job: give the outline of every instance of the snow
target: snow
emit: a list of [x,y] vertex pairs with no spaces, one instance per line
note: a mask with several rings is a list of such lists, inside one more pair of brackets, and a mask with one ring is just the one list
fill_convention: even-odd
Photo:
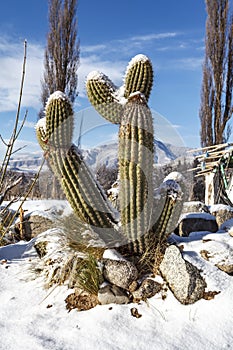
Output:
[[45,131],[46,131],[46,117],[42,117],[44,118],[40,118],[36,124],[35,127],[36,131],[37,130],[41,128]]
[[[193,350],[200,349],[204,350],[227,349],[232,348],[233,336],[232,330],[233,318],[232,302],[233,288],[233,277],[220,270],[214,265],[218,258],[227,257],[227,252],[233,248],[233,239],[227,232],[207,233],[198,232],[186,237],[180,237],[172,234],[170,240],[182,246],[184,258],[199,268],[207,283],[207,291],[221,292],[211,300],[201,300],[191,305],[182,305],[178,302],[170,291],[166,291],[164,286],[163,291],[147,301],[139,304],[97,306],[91,310],[78,312],[78,310],[66,311],[64,299],[73,291],[62,285],[48,290],[43,288],[44,281],[41,276],[36,278],[30,268],[33,262],[39,261],[33,246],[34,241],[26,242],[21,242],[0,248],[0,350],[93,350],[149,349],[164,350]],[[27,201],[26,206],[31,212],[37,210],[53,212],[56,206],[66,211],[66,201]],[[200,256],[200,251],[209,249],[213,253],[219,253],[211,260],[207,261]],[[134,306],[143,317],[139,318],[132,317],[130,310]],[[105,252],[107,257],[115,255],[113,250]],[[47,231],[47,235],[54,233]],[[160,281],[160,277],[155,277]]]
[[216,217],[215,216],[208,213],[203,212],[200,212],[196,213],[188,213],[182,214],[179,220],[180,221],[184,220],[185,219],[195,219],[212,220],[216,220]]
[[69,101],[69,100],[65,93],[64,93],[60,91],[56,91],[50,95],[46,103],[45,110],[46,112],[47,107],[51,102],[51,101],[55,100],[59,100],[60,99],[64,101]]
[[139,55],[134,56],[130,61],[128,64],[126,71],[126,74],[124,75],[127,75],[129,70],[131,69],[133,65],[139,62],[140,62],[144,63],[149,61],[150,62],[149,58],[146,56],[142,54],[137,54]]
[[[29,200],[31,199],[27,200],[23,203],[23,207],[25,214],[25,216],[34,215],[39,215],[45,217],[43,218],[53,219],[55,215],[59,216],[63,215],[64,216],[71,214],[72,210],[68,201],[66,200],[53,200],[55,199],[47,200]],[[16,211],[21,203],[20,201],[16,202],[11,205],[11,209]],[[9,203],[8,201],[4,201],[2,205],[3,206],[7,205]]]
[[212,213],[222,210],[227,211],[233,211],[233,208],[231,206],[223,204],[213,204],[215,205],[211,205],[209,209],[211,214]]
[[184,178],[183,175],[179,172],[174,171],[170,172],[164,179],[163,182],[165,182],[169,180],[172,180],[178,183],[182,182],[183,180],[184,182]]
[[125,260],[115,249],[106,249],[103,255],[104,260],[105,259],[108,259],[120,261]]

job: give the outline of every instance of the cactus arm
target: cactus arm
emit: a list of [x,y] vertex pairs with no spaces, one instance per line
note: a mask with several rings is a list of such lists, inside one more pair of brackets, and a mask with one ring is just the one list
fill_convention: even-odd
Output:
[[160,202],[164,203],[160,216],[154,226],[153,234],[156,242],[161,244],[167,241],[168,236],[170,235],[175,228],[181,213],[183,205],[183,180],[181,180],[181,187],[176,181],[172,180],[165,180],[161,186],[160,190],[161,192],[161,198]]
[[50,96],[46,108],[46,128],[42,129],[37,125],[36,129],[38,140],[43,150],[50,166],[55,175],[59,180],[69,202],[77,215],[86,223],[92,226],[99,234],[104,241],[109,243],[119,238],[114,228],[116,222],[114,209],[113,209],[101,190],[93,175],[86,165],[80,152],[75,146],[71,144],[72,139],[73,117],[72,107],[64,94],[57,92]]
[[107,120],[115,124],[120,124],[123,108],[122,104],[121,104],[117,95],[117,89],[116,87],[107,76],[102,73],[96,72],[92,72],[87,76],[86,88],[88,97],[93,106],[97,111],[101,115]]
[[57,147],[69,148],[72,142],[73,128],[74,121],[73,120],[73,112],[71,104],[69,100],[64,93],[60,92],[61,91],[57,91],[51,95],[48,100],[46,106],[45,110],[46,118],[46,129],[48,142],[51,147],[59,148]]
[[139,92],[144,95],[147,101],[148,101],[152,87],[153,83],[153,70],[151,62],[147,56],[141,54],[137,55],[130,61],[126,70],[124,86],[124,95],[126,99],[134,92]]

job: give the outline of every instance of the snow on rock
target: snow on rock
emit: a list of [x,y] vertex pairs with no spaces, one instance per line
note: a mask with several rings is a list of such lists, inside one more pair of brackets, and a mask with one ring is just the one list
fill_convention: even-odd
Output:
[[105,259],[116,260],[121,261],[119,260],[123,261],[122,260],[126,261],[121,254],[114,249],[107,249],[104,251],[103,258]]
[[233,219],[233,209],[231,206],[222,204],[216,204],[218,205],[214,205],[210,206],[210,210],[211,214],[212,214],[216,217],[216,221],[217,221],[219,228],[223,223],[228,220]]
[[216,220],[215,216],[208,213],[203,212],[205,213],[199,212],[201,213],[197,213],[191,212],[193,213],[188,213],[182,214],[179,221],[181,221],[185,219],[194,219],[199,220],[197,219],[208,220],[214,220],[214,221]]

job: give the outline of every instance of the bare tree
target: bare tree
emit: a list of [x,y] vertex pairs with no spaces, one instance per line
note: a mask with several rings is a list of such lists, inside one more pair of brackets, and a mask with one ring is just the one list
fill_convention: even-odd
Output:
[[[47,38],[47,45],[45,50],[44,63],[44,76],[41,82],[42,89],[41,96],[41,100],[43,107],[43,109],[50,94],[57,90],[59,90],[67,94],[67,95],[73,103],[77,95],[77,84],[78,80],[77,75],[77,71],[79,64],[79,42],[77,38],[77,0],[49,0],[49,32]],[[40,116],[42,116],[42,112],[40,112]]]
[[231,133],[231,128],[229,122],[233,112],[232,101],[233,71],[233,17],[229,7],[229,0],[206,0],[207,18],[206,24],[205,59],[203,67],[203,78],[201,98],[201,105],[199,114],[201,125],[201,144],[203,147],[222,143],[227,141]]

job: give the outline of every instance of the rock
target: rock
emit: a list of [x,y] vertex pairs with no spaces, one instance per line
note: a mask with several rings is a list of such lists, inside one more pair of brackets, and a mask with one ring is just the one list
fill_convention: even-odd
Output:
[[23,237],[25,240],[29,240],[32,238],[36,237],[41,233],[53,227],[54,227],[54,223],[48,218],[38,215],[31,215],[26,217],[23,223]]
[[114,303],[117,304],[128,304],[129,302],[129,298],[125,291],[124,291],[120,288],[114,285],[106,285],[106,286],[99,289],[98,295],[98,299],[100,303],[102,305]]
[[199,201],[192,201],[188,202],[185,202],[183,203],[182,214],[191,213],[198,213],[205,212],[209,213],[209,209],[208,208],[203,202]]
[[229,220],[233,218],[233,208],[230,206],[222,204],[217,204],[219,205],[212,205],[210,209],[212,216],[213,214],[216,218],[216,221],[219,227],[228,220]]
[[90,294],[79,294],[73,293],[69,295],[68,295],[66,299],[65,300],[66,304],[66,308],[70,311],[74,309],[76,309],[80,311],[83,311],[88,310],[95,307],[95,306],[99,304],[99,302],[96,295]]
[[160,270],[162,275],[167,282],[171,290],[176,298],[183,304],[191,304],[202,298],[204,294],[206,286],[206,282],[200,274],[199,270],[189,262],[184,260],[178,247],[171,245],[166,249],[164,257],[160,266]]
[[145,300],[152,297],[160,291],[162,287],[161,284],[151,279],[145,279],[137,290],[133,292],[132,293],[134,300]]
[[207,213],[189,213],[191,214],[186,214],[182,216],[181,215],[180,221],[177,228],[175,229],[174,233],[180,236],[183,236],[187,237],[192,232],[202,232],[200,231],[216,232],[218,231],[218,227],[215,216],[212,215]]
[[103,275],[106,280],[112,284],[127,290],[133,281],[137,280],[138,276],[138,272],[137,269],[134,264],[128,261],[119,260],[103,259]]

